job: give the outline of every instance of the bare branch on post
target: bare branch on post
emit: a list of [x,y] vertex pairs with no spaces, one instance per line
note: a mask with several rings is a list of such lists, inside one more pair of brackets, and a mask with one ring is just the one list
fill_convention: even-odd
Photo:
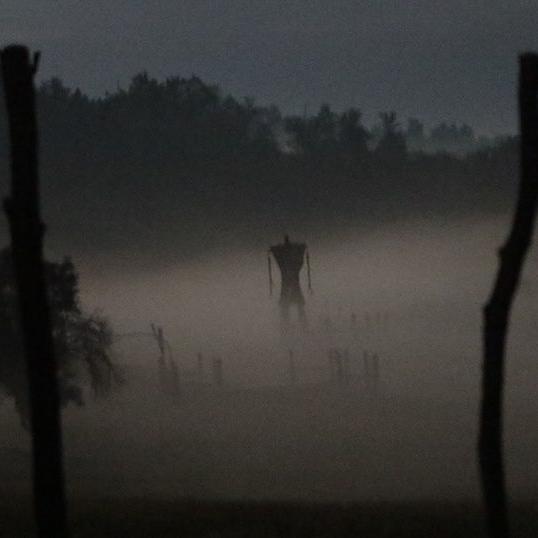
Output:
[[505,353],[511,307],[517,291],[524,262],[532,240],[538,189],[538,55],[526,53],[520,57],[519,103],[521,142],[521,176],[517,204],[510,233],[500,252],[500,262],[493,290],[484,310],[482,397],[479,440],[479,460],[488,531],[490,538],[505,538],[509,536],[507,499],[503,455],[503,426],[502,413]]
[[0,55],[11,142],[11,165],[12,181],[10,198],[5,200],[5,207],[10,227],[12,252],[15,271],[29,384],[30,412],[32,434],[34,498],[38,533],[40,538],[65,538],[67,534],[62,452],[60,401],[43,262],[43,241],[44,227],[40,217],[39,196],[37,127],[33,78],[37,69],[38,55],[31,61],[28,48],[20,46],[9,46],[1,51]]

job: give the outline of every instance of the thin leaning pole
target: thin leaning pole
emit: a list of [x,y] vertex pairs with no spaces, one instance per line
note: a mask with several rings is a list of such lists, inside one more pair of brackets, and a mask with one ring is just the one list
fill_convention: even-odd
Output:
[[499,253],[499,266],[492,292],[484,308],[482,397],[478,449],[479,463],[488,535],[492,538],[507,538],[509,534],[508,510],[503,455],[503,396],[506,343],[509,325],[511,308],[519,285],[522,268],[532,240],[538,194],[538,54],[527,53],[520,56],[519,105],[521,144],[521,175],[517,203],[510,233]]
[[39,206],[38,143],[34,82],[39,57],[37,53],[31,61],[27,47],[14,45],[3,49],[0,54],[4,91],[7,108],[11,146],[11,194],[5,201],[5,208],[10,228],[12,253],[17,287],[29,387],[30,423],[32,436],[34,501],[37,529],[39,538],[67,538],[66,509],[64,485],[62,440],[59,391],[48,301],[47,297],[43,256],[43,244],[44,226],[41,219]]

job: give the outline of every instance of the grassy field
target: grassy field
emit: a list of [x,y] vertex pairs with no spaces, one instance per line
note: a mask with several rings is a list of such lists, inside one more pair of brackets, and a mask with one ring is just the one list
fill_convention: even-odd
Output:
[[[159,538],[186,537],[345,537],[349,536],[372,537],[484,537],[480,506],[466,504],[418,503],[375,503],[356,505],[298,504],[286,503],[238,503],[183,501],[161,501],[150,499],[125,499],[121,500],[99,499],[71,501],[71,530],[74,538],[130,537]],[[4,497],[0,502],[0,537],[33,537],[30,501],[26,498]],[[538,511],[529,504],[522,504],[513,508],[511,521],[515,537],[532,537],[538,535]]]

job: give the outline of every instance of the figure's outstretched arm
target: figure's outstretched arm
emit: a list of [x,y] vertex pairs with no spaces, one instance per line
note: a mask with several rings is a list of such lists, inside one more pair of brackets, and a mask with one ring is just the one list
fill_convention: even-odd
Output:
[[268,259],[267,257],[268,265],[269,287],[269,292],[270,296],[272,296],[273,288],[272,267],[271,256],[271,252],[272,251],[268,250]]
[[311,281],[311,274],[310,257],[309,252],[307,247],[306,252],[307,271],[308,285],[308,289],[310,293],[313,293]]

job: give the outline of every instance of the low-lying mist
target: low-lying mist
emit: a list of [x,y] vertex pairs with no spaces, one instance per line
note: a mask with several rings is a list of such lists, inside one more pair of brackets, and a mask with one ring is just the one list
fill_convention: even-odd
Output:
[[[349,501],[364,499],[477,499],[478,483],[475,456],[477,411],[479,401],[481,308],[489,292],[496,267],[496,250],[503,240],[508,218],[451,220],[444,223],[409,222],[385,227],[368,235],[342,232],[338,238],[289,233],[292,239],[308,242],[312,264],[313,295],[308,294],[303,280],[309,323],[308,332],[282,336],[278,316],[278,290],[269,297],[266,244],[255,250],[237,248],[175,266],[155,260],[153,264],[110,268],[88,257],[73,260],[80,271],[81,297],[86,309],[98,309],[112,321],[117,335],[114,352],[126,381],[107,398],[91,400],[82,408],[69,407],[64,413],[68,487],[74,493],[91,495]],[[532,496],[538,472],[533,456],[538,448],[538,435],[529,427],[538,417],[534,395],[538,369],[533,356],[537,341],[536,269],[538,258],[532,253],[515,307],[508,354],[506,439],[510,488],[520,497]],[[28,435],[22,430],[8,401],[0,409],[4,430],[12,433],[3,440],[5,475],[14,487],[28,488]],[[179,367],[181,394],[177,399],[162,394],[159,384],[157,346],[150,336],[150,322],[162,326]],[[351,378],[344,386],[333,383],[327,353],[334,347],[349,351]],[[376,392],[365,387],[363,353],[379,356],[380,378]],[[223,362],[223,385],[212,384],[211,361],[218,356]],[[289,381],[289,350],[295,360],[296,382]],[[206,383],[200,384],[198,354],[203,355]],[[268,241],[281,242],[279,230]]]

